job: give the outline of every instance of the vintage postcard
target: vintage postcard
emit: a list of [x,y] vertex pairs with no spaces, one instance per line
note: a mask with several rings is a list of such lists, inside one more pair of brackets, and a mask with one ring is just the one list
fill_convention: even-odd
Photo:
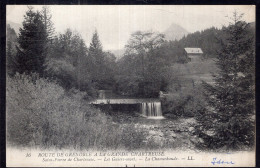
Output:
[[255,167],[255,161],[255,5],[249,5],[113,5],[7,5],[6,12],[6,161],[7,167],[145,167]]

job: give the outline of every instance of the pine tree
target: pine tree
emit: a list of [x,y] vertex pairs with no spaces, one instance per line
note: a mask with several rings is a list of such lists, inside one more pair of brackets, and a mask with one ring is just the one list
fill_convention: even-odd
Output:
[[52,21],[52,17],[51,12],[49,6],[45,6],[47,5],[43,6],[41,12],[40,10],[42,17],[42,21],[44,25],[44,28],[46,32],[47,37],[46,46],[46,54],[47,60],[53,58],[51,57],[55,57],[54,53],[53,55],[55,49],[53,48],[55,47],[53,43],[55,43],[55,38],[56,38],[54,25]]
[[47,36],[48,42],[52,43],[53,38],[54,40],[55,34],[55,30],[54,25],[51,19],[52,19],[52,14],[51,16],[50,10],[48,6],[43,6],[41,12],[42,17],[42,21],[44,25],[45,30],[47,34]]
[[234,12],[233,20],[232,24],[225,28],[226,39],[222,41],[222,48],[218,54],[216,63],[219,69],[219,73],[214,76],[215,84],[211,85],[206,83],[203,84],[205,88],[207,97],[208,105],[207,110],[202,115],[196,115],[200,125],[198,127],[197,132],[200,137],[204,138],[206,147],[212,148],[233,149],[239,149],[248,146],[252,146],[254,142],[254,121],[252,118],[254,114],[254,72],[253,68],[254,62],[254,50],[253,39],[249,35],[248,31],[249,25],[241,20],[242,16]]
[[89,77],[89,73],[87,69],[86,70],[87,54],[87,47],[86,47],[84,42],[83,39],[80,39],[77,48],[77,56],[75,72],[76,74],[75,73],[77,83],[76,84],[76,88],[80,89],[78,90],[82,90],[86,91],[87,86],[86,86],[89,81],[88,82]]
[[94,60],[96,64],[101,64],[103,62],[104,58],[102,50],[102,45],[99,39],[99,37],[96,29],[94,33],[95,34],[93,34],[91,43],[90,44],[89,50],[89,54],[93,60]]
[[45,66],[46,48],[47,38],[47,34],[45,30],[45,27],[42,21],[42,16],[39,11],[35,12],[34,12],[30,6],[29,9],[26,13],[24,17],[23,26],[20,30],[19,36],[18,39],[19,47],[17,47],[17,59],[16,57],[17,67],[21,68],[16,70],[19,72],[22,73],[28,73],[35,72],[42,76],[44,72]]
[[102,89],[102,84],[104,81],[103,82],[105,72],[104,71],[104,54],[102,50],[102,45],[99,39],[99,37],[96,29],[94,33],[95,34],[93,34],[89,49],[88,57],[89,61],[88,67],[90,72],[91,72],[91,76],[93,83],[93,85],[95,85],[97,89]]

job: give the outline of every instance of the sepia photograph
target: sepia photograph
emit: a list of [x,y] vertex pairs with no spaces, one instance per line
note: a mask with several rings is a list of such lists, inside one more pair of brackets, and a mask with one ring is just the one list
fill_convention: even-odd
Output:
[[255,5],[249,5],[6,5],[6,167],[13,167],[138,167],[183,167],[187,166],[216,167],[255,167],[256,122],[255,117]]

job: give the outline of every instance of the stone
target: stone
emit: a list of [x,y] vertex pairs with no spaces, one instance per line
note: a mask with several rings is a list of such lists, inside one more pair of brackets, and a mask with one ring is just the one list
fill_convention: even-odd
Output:
[[194,133],[195,132],[195,128],[193,127],[189,127],[188,131],[189,129],[189,132]]
[[174,138],[178,137],[177,136],[175,133],[171,133],[170,136]]
[[158,133],[157,132],[153,130],[150,130],[149,133],[150,134],[154,135]]
[[207,132],[206,130],[206,134],[210,136],[216,135],[214,134],[216,133],[212,130],[208,130]]
[[204,140],[201,138],[199,138],[199,141],[200,143],[204,143]]

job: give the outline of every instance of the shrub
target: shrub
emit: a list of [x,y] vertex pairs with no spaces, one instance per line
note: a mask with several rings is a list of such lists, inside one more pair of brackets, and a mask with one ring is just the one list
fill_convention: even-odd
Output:
[[[7,137],[14,143],[22,145],[38,145],[43,144],[45,145],[56,144],[54,136],[60,136],[56,134],[61,129],[66,129],[67,133],[71,130],[77,130],[83,122],[83,114],[80,112],[77,100],[65,96],[65,92],[63,88],[54,83],[52,83],[46,79],[39,78],[35,73],[30,76],[17,74],[12,78],[7,77]],[[66,138],[62,141],[66,143]]]
[[12,145],[32,147],[36,146],[44,148],[55,147],[53,148],[96,149],[114,149],[123,148],[128,149],[137,148],[141,146],[144,137],[142,131],[137,131],[130,125],[121,125],[113,123],[105,113],[87,104],[87,101],[83,98],[88,94],[74,89],[67,92],[61,87],[55,83],[51,82],[47,79],[39,78],[39,76],[35,74],[27,75],[16,74],[13,78],[7,77],[7,101],[6,105],[7,109],[7,142]]
[[166,116],[173,117],[181,117],[179,116],[186,117],[193,117],[199,112],[204,110],[205,104],[205,99],[203,95],[203,88],[199,85],[198,85],[193,88],[189,88],[181,89],[177,91],[171,92],[166,96],[164,101],[162,101],[163,105],[163,112]]

